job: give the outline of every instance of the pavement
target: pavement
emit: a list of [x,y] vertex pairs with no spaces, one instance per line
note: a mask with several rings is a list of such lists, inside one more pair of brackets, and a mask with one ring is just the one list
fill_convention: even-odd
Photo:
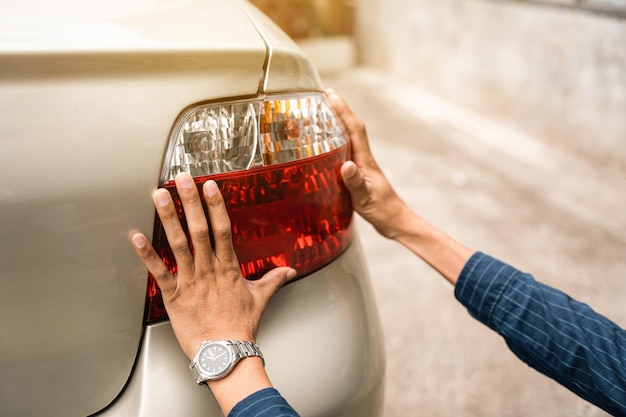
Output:
[[[542,141],[512,129],[383,72],[365,68],[353,68],[323,77],[324,84],[342,95],[365,122],[375,157],[401,196],[426,219],[469,246],[492,255],[534,275],[537,280],[558,287],[626,328],[626,175],[594,165],[581,156],[545,145]],[[398,244],[378,236],[370,225],[358,217],[357,225],[367,260],[379,308],[386,343],[387,373],[384,417],[425,416],[486,417],[544,416],[549,417],[600,416],[608,415],[522,363],[508,349],[502,338],[469,316],[454,297],[452,287],[424,263]]]

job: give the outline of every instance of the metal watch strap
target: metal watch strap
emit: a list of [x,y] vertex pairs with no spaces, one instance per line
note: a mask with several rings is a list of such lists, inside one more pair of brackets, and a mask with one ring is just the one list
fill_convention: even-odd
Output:
[[235,348],[238,352],[239,358],[244,358],[253,356],[260,357],[265,365],[264,357],[259,348],[256,344],[248,341],[240,341],[234,340],[236,341],[228,341],[229,344]]
[[197,382],[201,385],[205,385],[208,389],[208,385],[206,383],[202,383],[198,382],[198,378],[200,377],[200,373],[197,368],[195,363],[192,362],[189,368],[193,378]]

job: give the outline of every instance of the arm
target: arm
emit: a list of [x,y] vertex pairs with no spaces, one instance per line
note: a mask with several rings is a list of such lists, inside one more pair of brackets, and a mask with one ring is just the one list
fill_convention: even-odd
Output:
[[366,220],[372,224],[379,233],[402,244],[425,261],[451,283],[454,285],[463,267],[474,251],[461,244],[427,222],[407,206],[393,188],[374,159],[370,149],[364,124],[354,114],[344,101],[331,91],[327,91],[328,98],[343,125],[344,130],[349,137],[352,148],[352,161],[347,161],[341,168],[341,175],[346,186],[351,193],[355,210]]
[[466,264],[455,288],[455,295],[474,317],[501,335],[513,353],[530,366],[558,382],[581,397],[614,415],[626,415],[626,331],[592,309],[587,305],[572,299],[563,292],[535,281],[533,277],[484,254],[476,253]]
[[[286,267],[273,269],[258,281],[247,281],[243,278],[232,244],[230,220],[222,197],[215,181],[207,181],[202,188],[210,220],[210,229],[207,222],[196,186],[191,176],[187,173],[176,176],[176,185],[185,213],[194,254],[190,252],[187,236],[182,228],[170,194],[164,189],[157,190],[153,196],[154,202],[179,268],[177,275],[172,275],[145,236],[136,232],[131,239],[136,252],[146,267],[154,276],[161,290],[165,307],[168,313],[174,333],[184,352],[190,360],[194,356],[201,343],[206,340],[239,340],[255,342],[261,316],[270,298],[283,284],[296,275],[296,271]],[[254,393],[272,387],[260,357],[251,357],[241,360],[229,375],[222,379],[209,382],[209,386],[225,415],[229,413],[237,403]],[[209,230],[213,232],[215,244],[211,244]]]
[[528,274],[523,274],[510,266],[466,247],[428,223],[409,208],[394,191],[372,156],[363,124],[337,95],[329,91],[328,96],[350,139],[353,151],[353,161],[345,162],[341,169],[343,180],[352,195],[355,210],[384,236],[398,241],[429,264],[454,285],[456,298],[467,307],[470,314],[503,336],[511,350],[526,363],[565,386],[583,398],[616,415],[626,415],[626,332],[584,304],[577,302],[561,292],[538,283]]

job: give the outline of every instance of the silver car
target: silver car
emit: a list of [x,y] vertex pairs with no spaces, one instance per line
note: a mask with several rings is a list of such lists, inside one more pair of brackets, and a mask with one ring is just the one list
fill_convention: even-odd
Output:
[[154,231],[153,242],[175,272],[150,197],[156,186],[169,187],[176,172],[190,171],[199,184],[210,177],[218,181],[226,199],[233,222],[235,246],[245,278],[254,279],[277,265],[294,265],[301,279],[281,289],[267,308],[258,337],[273,384],[303,416],[380,416],[383,398],[384,360],[380,326],[363,257],[353,225],[350,199],[337,174],[340,163],[348,157],[348,144],[321,92],[320,78],[308,59],[270,20],[247,2],[236,0],[118,0],[96,1],[61,0],[4,2],[0,14],[0,126],[2,185],[0,192],[0,416],[218,416],[222,414],[208,390],[195,385],[163,309],[158,288],[132,250],[128,237],[135,231]]

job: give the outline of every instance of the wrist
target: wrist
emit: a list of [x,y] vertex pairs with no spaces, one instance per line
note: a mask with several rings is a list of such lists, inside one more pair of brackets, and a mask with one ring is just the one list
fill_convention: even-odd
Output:
[[383,230],[378,230],[382,235],[389,239],[397,241],[402,244],[408,240],[413,240],[421,237],[422,230],[420,225],[424,222],[415,212],[408,207],[404,201],[398,198],[398,200],[393,203],[394,206],[387,215],[386,226]]
[[452,284],[455,284],[462,269],[465,264],[474,251],[455,240],[442,231],[433,226],[427,222],[414,212],[411,216],[402,218],[399,222],[404,226],[398,235],[395,240],[410,250],[431,266]]
[[236,404],[251,394],[264,388],[268,388],[272,386],[265,371],[263,354],[255,343],[249,341],[235,340],[209,340],[202,343],[195,354],[189,366],[192,375],[198,384],[205,384],[211,389],[223,412],[226,416]]
[[272,385],[265,370],[263,360],[258,357],[249,357],[243,359],[239,362],[228,376],[218,380],[208,381],[208,385],[225,415],[227,415],[235,405],[250,395],[264,388],[271,388]]

